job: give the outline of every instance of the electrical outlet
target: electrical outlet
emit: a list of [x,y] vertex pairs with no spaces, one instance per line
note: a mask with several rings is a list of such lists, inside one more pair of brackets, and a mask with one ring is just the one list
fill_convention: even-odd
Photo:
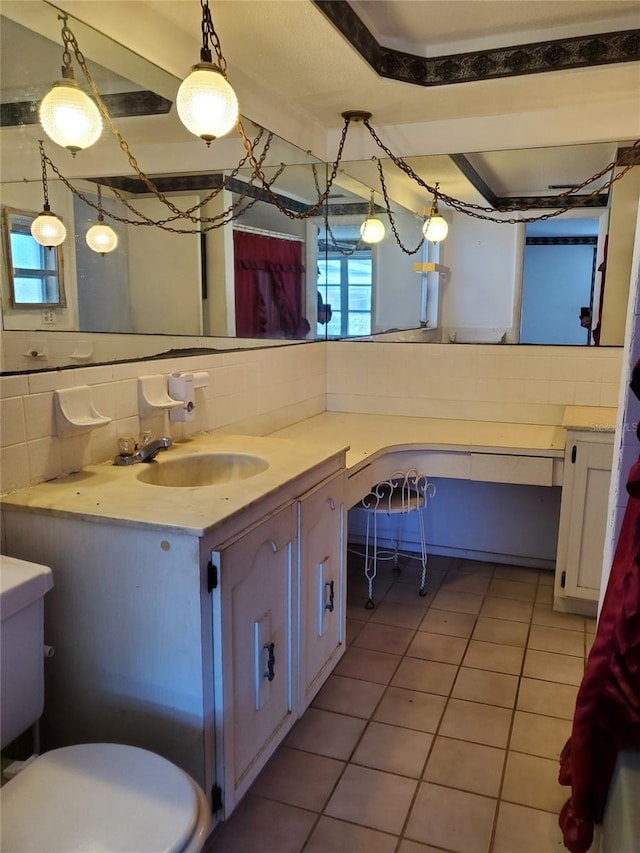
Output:
[[50,309],[43,309],[42,315],[42,319],[44,324],[56,324],[57,320],[54,309],[48,308]]

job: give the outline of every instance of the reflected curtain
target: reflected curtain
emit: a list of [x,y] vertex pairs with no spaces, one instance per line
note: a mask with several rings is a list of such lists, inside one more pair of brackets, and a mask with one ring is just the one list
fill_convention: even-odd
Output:
[[303,243],[299,241],[261,235],[234,230],[235,303],[236,315],[236,335],[242,337],[265,337],[304,338],[310,330],[310,326],[304,315],[304,268],[302,260]]

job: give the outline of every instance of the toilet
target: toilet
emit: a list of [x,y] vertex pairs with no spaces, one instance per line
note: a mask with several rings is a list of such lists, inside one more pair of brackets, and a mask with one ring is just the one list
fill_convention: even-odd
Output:
[[[7,853],[46,851],[50,853],[70,853],[89,850],[106,853],[198,853],[203,847],[210,829],[211,812],[203,791],[189,775],[163,757],[142,748],[112,743],[88,743],[54,749],[35,758],[0,788],[0,805],[2,820],[0,849]],[[0,737],[2,749],[39,720],[44,707],[43,598],[54,582],[50,568],[0,555],[0,664],[1,692]]]

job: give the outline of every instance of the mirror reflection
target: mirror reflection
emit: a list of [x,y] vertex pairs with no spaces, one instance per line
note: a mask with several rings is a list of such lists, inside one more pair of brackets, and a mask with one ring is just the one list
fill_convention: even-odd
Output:
[[65,306],[63,266],[63,254],[61,246],[46,248],[39,244],[32,235],[32,226],[37,216],[36,212],[17,210],[10,208],[3,208],[3,237],[7,253],[8,281],[11,306],[18,307],[56,308]]
[[[278,209],[252,178],[251,167],[237,168],[244,153],[240,139],[226,137],[207,150],[200,141],[186,138],[172,107],[179,80],[75,20],[69,19],[110,110],[146,170],[178,206],[187,209],[210,197],[202,213],[214,217],[230,206],[244,207],[242,217],[217,229],[175,226],[180,234],[132,224],[130,206],[157,221],[163,208],[129,169],[115,141],[106,134],[97,145],[73,158],[51,143],[47,153],[83,196],[74,195],[54,173],[48,172],[51,203],[73,235],[65,244],[65,286],[57,303],[19,302],[12,295],[9,237],[5,235],[2,286],[2,323],[5,330],[172,336],[164,342],[141,342],[140,355],[177,346],[175,336],[185,336],[185,346],[229,346],[356,336],[431,342],[622,344],[624,324],[623,308],[612,318],[602,313],[607,237],[617,189],[588,208],[577,209],[558,221],[574,223],[557,236],[565,240],[582,220],[593,223],[591,277],[581,290],[567,294],[561,307],[551,301],[567,276],[543,276],[546,288],[527,283],[534,267],[548,271],[556,262],[532,260],[543,248],[527,252],[532,234],[521,219],[504,214],[504,226],[469,217],[440,205],[450,233],[441,244],[424,243],[421,230],[433,199],[383,161],[393,222],[386,211],[375,162],[343,162],[325,207],[309,220],[295,220]],[[61,46],[55,7],[39,0],[26,4],[9,0],[2,5],[2,204],[33,211],[43,208],[36,114],[38,102],[58,74]],[[411,168],[431,185],[439,183],[444,193],[477,203],[540,197],[540,208],[558,185],[575,185],[613,159],[626,141],[523,151],[443,155],[408,158]],[[313,204],[327,181],[327,166],[309,153],[264,132],[262,169],[283,202],[292,212]],[[118,249],[102,256],[87,248],[86,232],[96,221],[95,203],[99,190],[118,238]],[[628,248],[611,245],[606,304],[627,304],[608,297],[628,285],[611,271]],[[363,243],[360,231],[372,205],[385,230],[385,239],[373,245]],[[136,356],[131,338],[112,358]],[[530,331],[528,313],[538,316],[537,331]],[[6,364],[5,369],[29,369],[29,363]],[[261,130],[245,119],[248,134],[257,135]],[[556,330],[555,317],[563,313],[562,332]]]

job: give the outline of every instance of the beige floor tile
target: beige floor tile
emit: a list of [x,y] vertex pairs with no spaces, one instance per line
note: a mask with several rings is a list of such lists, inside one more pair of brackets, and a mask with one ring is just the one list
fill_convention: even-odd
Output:
[[370,722],[351,760],[352,763],[361,765],[395,774],[419,778],[422,772],[434,735],[382,723]]
[[495,706],[451,698],[448,703],[440,725],[439,734],[448,737],[503,748],[507,745],[512,714],[511,710]]
[[420,623],[424,615],[424,609],[408,605],[399,604],[383,601],[377,605],[371,616],[371,622],[380,623],[405,628],[416,629]]
[[522,647],[526,646],[529,629],[527,624],[515,621],[508,621],[503,619],[487,618],[480,616],[472,635],[472,639],[493,643],[511,645]]
[[404,835],[410,839],[461,853],[488,853],[496,805],[496,800],[444,787],[430,783],[423,783],[420,788]]
[[441,588],[435,596],[433,600],[432,607],[439,610],[470,614],[476,615],[480,610],[483,600],[483,595],[476,594],[457,590],[450,590]]
[[438,736],[435,740],[423,777],[427,781],[492,797],[498,796],[506,752],[501,749],[460,740],[447,738]]
[[451,695],[455,698],[508,708],[514,708],[518,684],[518,676],[464,667],[460,667]]
[[258,797],[248,795],[243,800],[219,833],[205,848],[206,853],[299,853],[318,815],[311,812]]
[[503,802],[499,806],[496,832],[492,853],[540,853],[566,853],[566,849],[563,844],[557,816],[551,813]]
[[532,602],[534,601],[537,587],[529,583],[521,583],[517,581],[496,579],[494,573],[494,579],[491,583],[488,592],[488,596]]
[[380,684],[359,679],[348,678],[332,674],[327,680],[312,702],[312,706],[321,709],[354,716],[366,718],[370,717],[384,692],[385,686]]
[[322,816],[313,832],[309,841],[305,847],[305,853],[394,853],[397,842],[397,837],[328,817]]
[[532,624],[550,627],[560,628],[577,631],[584,631],[585,627],[585,618],[576,614],[564,613],[554,611],[551,606],[540,604],[536,604],[533,609]]
[[467,638],[471,636],[476,620],[475,615],[459,613],[435,609],[430,609],[425,616],[419,625],[420,629],[428,632],[463,638]]
[[555,582],[555,574],[554,570],[540,570],[539,577],[539,586],[549,586],[553,587]]
[[501,800],[552,812],[557,814],[568,796],[567,788],[558,784],[558,764],[555,760],[514,752],[508,752]]
[[356,745],[366,725],[365,720],[329,712],[314,708],[308,708],[303,717],[298,720],[284,742],[286,746],[313,753],[342,760],[348,760]]
[[394,687],[388,687],[374,714],[374,720],[424,732],[435,732],[442,716],[446,702],[446,698],[432,693],[426,693]]
[[595,635],[597,628],[597,621],[595,618],[587,617],[585,619],[585,626],[587,634]]
[[403,839],[398,849],[398,853],[443,853],[443,848],[435,848],[429,845],[425,845],[405,839]]
[[416,690],[448,696],[450,692],[456,676],[457,669],[455,665],[420,659],[405,657],[400,664],[391,682],[393,686]]
[[540,570],[536,569],[512,565],[497,565],[494,571],[493,578],[497,580],[504,580],[513,582],[526,583],[537,585],[540,574]]
[[454,592],[469,593],[479,595],[484,595],[490,584],[490,577],[477,576],[468,572],[450,571],[444,579],[440,589],[450,592]]
[[387,684],[391,678],[402,658],[398,655],[351,646],[344,654],[334,671],[336,674],[348,677],[358,678],[382,684]]
[[583,658],[549,652],[545,652],[529,649],[526,654],[523,675],[531,678],[579,686],[582,680],[584,669]]
[[377,623],[369,622],[362,630],[354,644],[357,647],[401,655],[405,653],[414,635],[414,630],[405,628]]
[[530,632],[528,643],[529,648],[541,651],[554,652],[582,657],[584,656],[584,637],[577,632],[563,629],[532,625]]
[[526,623],[530,621],[533,608],[532,602],[505,598],[493,597],[487,597],[484,602],[480,612],[482,617],[495,618]]
[[325,810],[327,815],[393,834],[399,834],[403,826],[415,792],[417,784],[415,780],[363,767],[349,765],[340,780]]
[[459,573],[467,573],[477,577],[486,577],[490,578],[494,575],[495,563],[476,560],[457,559],[452,570]]
[[[517,675],[521,673],[524,649],[513,646],[509,646],[502,644],[489,643],[471,640],[463,660],[464,666],[496,672]],[[420,631],[416,636],[421,636]]]
[[359,622],[366,622],[370,619],[372,611],[366,609],[364,605],[365,605],[367,598],[366,594],[360,595],[359,596],[350,594],[346,609],[346,613],[347,619]]
[[549,605],[553,605],[554,598],[553,587],[542,585],[538,587],[536,594],[535,601],[538,604]]
[[424,631],[417,631],[406,653],[408,656],[428,660],[438,661],[456,665],[460,663],[467,648],[468,641],[463,638],[452,637],[440,634],[435,634]]
[[389,589],[384,598],[384,603],[389,604],[391,603],[414,607],[420,607],[424,611],[429,607],[438,588],[438,584],[427,582],[427,596],[420,596],[418,591],[419,585],[417,579],[415,583],[403,583],[399,582],[395,584]]
[[291,749],[283,746],[278,749],[251,788],[251,793],[263,797],[318,812],[322,810],[345,766],[344,762],[318,755],[314,755],[295,749]]
[[526,678],[522,678],[520,685],[516,707],[519,710],[570,720],[573,718],[577,688],[571,685],[565,685]]
[[347,646],[351,645],[366,624],[366,622],[358,621],[351,618],[346,618],[346,642]]
[[509,747],[510,750],[546,758],[558,761],[561,751],[571,733],[571,721],[519,711],[515,711]]

